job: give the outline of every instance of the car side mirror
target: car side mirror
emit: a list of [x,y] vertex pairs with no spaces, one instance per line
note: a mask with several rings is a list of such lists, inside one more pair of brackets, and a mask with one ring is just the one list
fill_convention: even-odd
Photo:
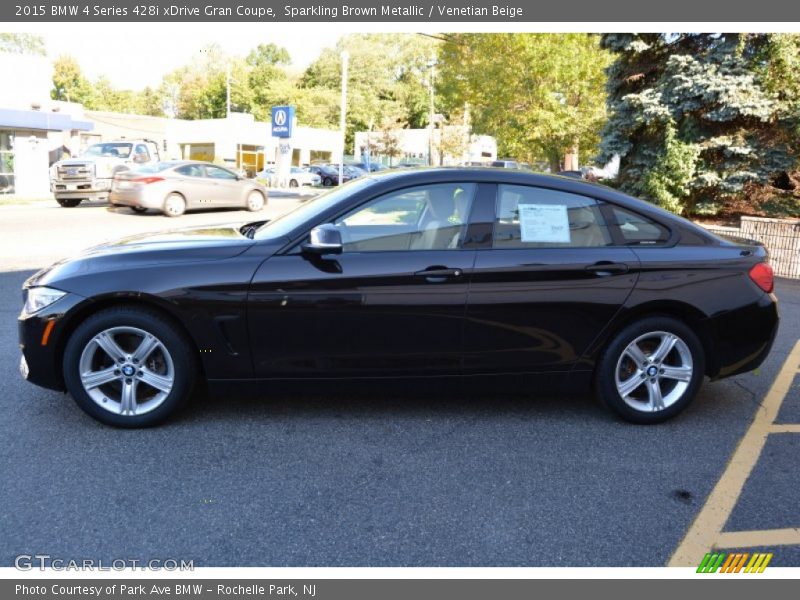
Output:
[[302,249],[305,253],[320,255],[327,254],[341,254],[343,249],[341,233],[333,224],[323,224],[312,229],[310,233],[310,239],[308,243],[303,244]]

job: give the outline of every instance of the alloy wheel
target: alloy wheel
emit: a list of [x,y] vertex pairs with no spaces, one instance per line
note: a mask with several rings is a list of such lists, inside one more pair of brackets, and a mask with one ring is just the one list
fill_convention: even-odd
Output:
[[678,336],[673,333],[664,331],[654,331],[639,336],[628,344],[618,359],[615,371],[615,382],[617,391],[624,402],[633,409],[642,412],[659,412],[673,405],[684,395],[692,379],[694,366],[691,352],[687,344]]
[[100,407],[114,414],[126,416],[140,415],[154,410],[164,402],[172,390],[175,380],[175,369],[171,355],[164,344],[153,334],[135,327],[124,326],[106,329],[98,333],[85,345],[78,363],[80,381],[87,394]]

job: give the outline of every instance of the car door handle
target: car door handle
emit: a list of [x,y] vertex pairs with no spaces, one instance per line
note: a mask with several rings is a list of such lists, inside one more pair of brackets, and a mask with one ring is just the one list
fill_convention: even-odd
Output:
[[587,270],[594,273],[598,276],[609,276],[613,274],[621,274],[629,272],[629,266],[624,263],[619,263],[608,261],[599,261],[584,268]]
[[452,278],[458,278],[463,274],[463,270],[459,268],[450,268],[438,266],[433,266],[417,272],[414,274],[419,277],[424,277],[428,282],[435,283],[440,283]]

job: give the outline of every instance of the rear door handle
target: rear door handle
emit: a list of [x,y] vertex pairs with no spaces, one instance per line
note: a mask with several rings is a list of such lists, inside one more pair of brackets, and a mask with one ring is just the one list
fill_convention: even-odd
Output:
[[629,272],[629,266],[624,263],[619,263],[608,261],[600,261],[584,268],[587,270],[594,273],[599,276],[609,276],[615,274],[623,274]]
[[463,270],[459,268],[449,268],[437,266],[433,266],[420,271],[416,272],[414,276],[423,277],[429,282],[434,283],[440,283],[452,278],[458,278],[463,274]]

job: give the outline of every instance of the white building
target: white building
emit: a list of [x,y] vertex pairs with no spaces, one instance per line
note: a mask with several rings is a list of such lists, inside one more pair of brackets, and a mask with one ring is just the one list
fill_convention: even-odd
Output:
[[78,105],[50,100],[50,93],[52,86],[52,66],[47,57],[0,53],[0,73],[8,74],[5,85],[0,85],[0,194],[12,194],[29,197],[47,197],[49,193],[49,165],[60,158],[64,147],[68,147],[77,141],[81,133],[92,130],[92,124],[82,118],[82,108]]
[[358,162],[365,161],[368,148],[371,161],[389,163],[384,147],[389,136],[393,137],[400,155],[395,157],[390,161],[394,164],[407,162],[423,164],[429,164],[428,158],[433,150],[430,164],[447,166],[489,163],[497,158],[497,143],[494,137],[483,135],[470,134],[463,125],[446,125],[434,129],[398,129],[387,132],[376,131],[368,132],[356,132],[354,140],[354,160]]
[[[155,141],[158,145],[163,159],[188,159],[221,162],[235,168],[241,168],[253,174],[263,169],[264,165],[275,162],[280,138],[271,137],[271,123],[257,122],[252,114],[232,113],[229,118],[194,120],[187,120],[109,112],[87,111],[86,118],[93,123],[95,129],[89,134],[82,136],[81,143],[82,148],[97,141],[141,138]],[[293,152],[292,165],[309,165],[313,160],[338,161],[341,156],[339,132],[335,131],[294,125],[292,138]]]

